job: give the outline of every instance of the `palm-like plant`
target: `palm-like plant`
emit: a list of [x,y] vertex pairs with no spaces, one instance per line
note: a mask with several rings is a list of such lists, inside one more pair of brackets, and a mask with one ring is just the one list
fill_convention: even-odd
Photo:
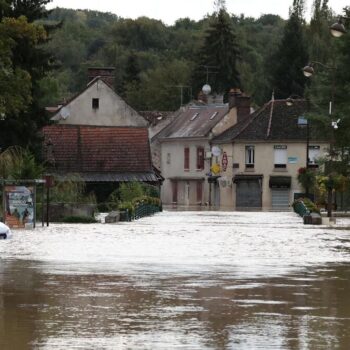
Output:
[[34,156],[28,149],[24,149],[17,146],[13,146],[0,153],[0,177],[4,179],[15,180],[21,180],[41,178],[44,171],[44,167],[36,162]]

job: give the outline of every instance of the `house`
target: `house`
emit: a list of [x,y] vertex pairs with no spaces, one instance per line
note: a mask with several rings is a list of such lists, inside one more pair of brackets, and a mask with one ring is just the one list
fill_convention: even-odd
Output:
[[185,106],[176,111],[171,122],[151,139],[152,155],[159,158],[160,169],[164,178],[161,194],[162,202],[167,205],[192,206],[210,204],[211,197],[216,198],[214,188],[212,193],[207,179],[211,169],[211,148],[210,143],[213,138],[232,126],[245,115],[250,113],[250,98],[240,93],[235,101],[235,105],[224,104],[222,96],[210,97],[206,100],[202,95],[200,99]]
[[78,174],[89,185],[94,184],[111,185],[129,181],[140,181],[158,185],[162,179],[154,170],[152,165],[148,132],[148,122],[118,96],[113,89],[113,68],[90,68],[89,73],[89,82],[84,90],[62,105],[55,111],[52,118],[53,124],[43,128],[43,157],[51,167],[50,171],[58,176],[63,176],[70,173]]
[[288,208],[297,194],[303,191],[297,180],[298,169],[306,166],[307,144],[309,158],[308,167],[317,167],[317,159],[327,154],[330,142],[317,135],[317,126],[310,123],[309,127],[310,135],[308,135],[308,127],[300,128],[300,120],[306,121],[304,117],[307,110],[307,102],[302,99],[295,100],[290,107],[287,100],[272,100],[253,113],[247,115],[226,131],[215,137],[211,141],[212,148],[217,149],[217,157],[213,157],[212,161],[219,170],[213,180],[214,184],[219,190],[219,207],[230,209],[271,209],[280,210]]

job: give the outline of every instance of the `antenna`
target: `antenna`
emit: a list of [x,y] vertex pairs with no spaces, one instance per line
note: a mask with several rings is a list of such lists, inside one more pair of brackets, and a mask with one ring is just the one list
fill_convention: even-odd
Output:
[[173,87],[180,88],[180,108],[183,104],[183,90],[184,88],[188,88],[190,91],[190,99],[192,99],[192,87],[187,85],[170,85],[166,87]]
[[210,71],[210,69],[218,68],[218,66],[202,65],[200,65],[200,66],[205,68],[206,72],[206,84],[208,84],[209,78],[209,74],[215,74],[219,71]]

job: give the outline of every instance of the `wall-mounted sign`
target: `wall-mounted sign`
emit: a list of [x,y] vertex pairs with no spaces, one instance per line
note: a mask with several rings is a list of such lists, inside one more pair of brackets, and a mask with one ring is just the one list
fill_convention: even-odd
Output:
[[227,153],[225,152],[223,152],[222,161],[222,170],[225,172],[227,168],[228,162]]
[[287,149],[287,145],[274,145],[274,149]]
[[211,169],[212,174],[216,175],[220,173],[221,169],[220,165],[216,163],[212,165],[210,171]]
[[35,195],[34,186],[18,186],[6,185],[4,188],[4,206],[5,214],[4,216],[6,225],[12,228],[33,228],[35,220]]
[[298,162],[298,157],[288,157],[288,163],[291,164],[297,164]]

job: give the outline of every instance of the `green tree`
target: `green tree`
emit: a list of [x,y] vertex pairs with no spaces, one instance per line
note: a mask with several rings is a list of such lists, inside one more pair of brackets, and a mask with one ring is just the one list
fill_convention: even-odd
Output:
[[301,68],[307,64],[309,56],[304,34],[303,23],[304,21],[302,17],[303,10],[302,1],[298,1],[294,0],[293,7],[289,19],[286,24],[282,39],[275,53],[271,59],[270,64],[272,75],[272,86],[275,92],[275,96],[278,98],[286,98],[291,95],[295,94],[300,96],[304,95],[306,80],[301,71]]
[[22,16],[18,18],[3,18],[0,23],[0,67],[3,69],[0,69],[0,111],[2,120],[6,119],[10,114],[16,115],[27,109],[32,100],[31,90],[32,86],[32,80],[29,72],[16,63],[17,46],[24,42],[34,45],[47,36],[42,26],[28,23],[25,17]]
[[[27,107],[22,113],[7,113],[5,119],[1,121],[0,136],[1,147],[6,148],[12,145],[19,145],[39,150],[40,146],[40,140],[38,132],[47,122],[44,110],[40,108],[38,103],[41,92],[39,86],[39,82],[45,75],[49,69],[52,62],[51,56],[43,49],[43,44],[47,42],[48,38],[47,33],[48,28],[38,24],[33,24],[37,29],[38,34],[34,40],[28,37],[25,32],[13,38],[12,55],[12,64],[15,69],[19,69],[27,75],[30,79],[31,86],[30,97],[27,101]],[[0,3],[0,19],[4,21],[20,22],[24,27],[26,23],[25,17],[29,19],[29,24],[33,21],[41,19],[47,14],[44,5],[50,1],[46,0],[16,1],[14,0],[7,0]]]
[[198,63],[194,75],[194,84],[198,90],[206,82],[206,66],[210,70],[216,73],[211,75],[209,81],[213,92],[220,93],[227,93],[233,87],[241,87],[240,76],[237,67],[237,63],[240,57],[240,54],[234,29],[231,19],[222,4],[219,11],[212,16],[209,27],[206,31],[203,45],[200,49],[198,55]]

